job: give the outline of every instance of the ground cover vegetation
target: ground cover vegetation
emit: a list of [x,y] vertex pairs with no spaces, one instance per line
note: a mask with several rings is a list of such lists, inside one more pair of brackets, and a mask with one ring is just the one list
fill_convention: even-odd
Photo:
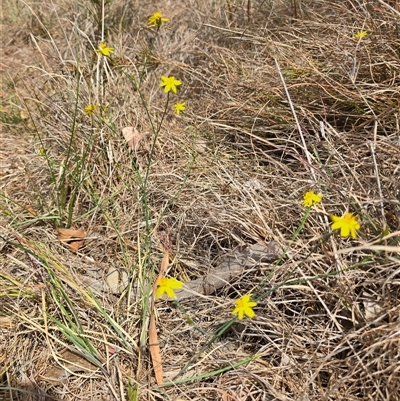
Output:
[[398,1],[380,0],[185,0],[178,2],[142,2],[135,0],[52,0],[48,2],[2,0],[2,41],[0,109],[0,400],[222,400],[400,400],[400,9]]

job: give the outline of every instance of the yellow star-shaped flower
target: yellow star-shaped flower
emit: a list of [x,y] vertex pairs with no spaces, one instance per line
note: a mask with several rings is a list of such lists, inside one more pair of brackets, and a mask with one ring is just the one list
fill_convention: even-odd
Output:
[[161,81],[160,86],[160,87],[164,87],[164,92],[167,93],[171,91],[171,90],[175,93],[177,93],[177,86],[181,85],[182,83],[181,81],[177,79],[173,76],[168,77],[166,76],[161,76],[162,83]]
[[148,27],[153,27],[155,26],[160,27],[164,22],[168,22],[169,20],[169,19],[162,16],[161,12],[159,12],[157,11],[148,18]]
[[330,227],[334,230],[340,230],[340,235],[343,237],[347,237],[351,235],[352,238],[355,239],[357,238],[357,232],[361,227],[360,223],[358,222],[357,217],[350,213],[345,213],[342,217],[331,215],[330,218],[333,223]]
[[359,30],[361,31],[357,31],[353,36],[353,39],[361,39],[367,36],[368,32],[363,30]]
[[115,52],[114,51],[114,48],[108,47],[106,43],[105,42],[101,42],[99,45],[98,49],[95,50],[97,54],[101,56],[102,55],[106,57],[109,57],[111,53]]
[[178,115],[182,112],[185,111],[186,107],[185,102],[181,102],[183,103],[177,103],[173,106],[174,108],[175,113]]
[[322,194],[316,194],[312,191],[308,191],[304,194],[303,198],[303,202],[302,203],[304,207],[309,207],[313,206],[313,205],[321,202],[322,198]]
[[237,313],[239,321],[240,320],[242,320],[245,314],[248,318],[252,318],[255,316],[255,312],[253,311],[253,307],[257,306],[257,302],[255,302],[251,301],[250,297],[251,296],[247,294],[242,297],[234,302],[235,303],[235,307],[233,311],[232,310],[232,314],[236,315]]
[[174,278],[169,278],[163,277],[158,281],[158,285],[155,294],[156,299],[157,299],[161,298],[164,294],[164,293],[169,297],[173,299],[176,297],[174,290],[182,288],[183,284],[183,283],[178,280]]
[[89,104],[84,107],[84,111],[86,115],[90,116],[95,112],[98,107],[98,105],[94,104]]

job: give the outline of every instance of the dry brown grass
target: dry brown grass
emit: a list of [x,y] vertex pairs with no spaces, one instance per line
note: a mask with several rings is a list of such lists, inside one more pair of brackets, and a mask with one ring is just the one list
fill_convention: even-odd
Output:
[[[4,1],[2,14],[3,42],[1,69],[1,153],[0,380],[0,400],[277,400],[400,400],[400,316],[400,77],[399,1],[379,0],[314,1],[260,0],[215,2],[187,0],[169,4],[113,0],[105,6],[106,41],[116,49],[108,69],[93,52],[101,36],[100,4],[93,0],[79,4],[58,0],[48,3]],[[157,302],[157,325],[166,382],[175,382],[161,389],[156,386],[146,343],[148,302],[135,291],[153,283],[166,247],[172,255],[169,275],[185,281],[201,278],[239,247],[272,241],[289,250],[279,264],[258,263],[212,295],[187,298],[180,307],[164,301]],[[140,179],[147,169],[153,135],[147,114],[129,78],[141,70],[146,54],[149,58],[142,88],[152,117],[159,118],[165,106],[165,96],[158,87],[160,75],[174,75],[184,82],[176,99],[187,101],[187,111],[180,118],[168,112],[156,143],[145,194]],[[258,290],[263,282],[256,318],[237,322],[211,343],[211,339],[230,318],[233,298]],[[328,214],[341,215],[346,209],[358,215],[363,226],[355,242],[331,234]],[[86,229],[86,245],[75,255],[57,241],[56,226]],[[313,209],[300,234],[293,237],[306,211],[301,205],[302,194],[310,188],[323,193],[323,207]],[[158,9],[172,20],[162,29],[149,56],[151,32],[146,28],[146,17]],[[136,152],[129,152],[120,131],[125,126],[134,126],[144,135]],[[88,102],[107,106],[107,113],[89,118],[81,112]],[[106,276],[117,269],[123,285],[111,292]],[[207,378],[207,374],[253,357],[252,361]],[[359,30],[368,30],[368,36],[356,41],[352,36]],[[66,359],[84,367],[63,369]],[[88,351],[85,357],[73,356],[77,349]]]

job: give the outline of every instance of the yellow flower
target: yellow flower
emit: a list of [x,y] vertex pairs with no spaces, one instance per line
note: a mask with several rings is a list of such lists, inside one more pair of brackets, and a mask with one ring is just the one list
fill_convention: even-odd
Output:
[[163,17],[161,13],[157,11],[158,12],[156,12],[148,18],[148,27],[153,27],[155,26],[160,27],[164,22],[168,22],[170,20],[167,18]]
[[307,191],[304,195],[302,205],[305,207],[309,207],[313,206],[313,205],[321,202],[322,198],[322,194],[316,194],[312,191]]
[[162,83],[161,81],[160,86],[160,87],[164,87],[164,92],[167,93],[171,91],[171,90],[175,93],[177,93],[177,86],[181,85],[183,83],[179,80],[178,80],[173,76],[168,77],[164,76],[161,76]]
[[165,292],[169,298],[175,298],[176,296],[174,292],[174,289],[178,289],[182,288],[183,284],[183,283],[178,280],[174,278],[168,278],[164,277],[159,280],[157,288],[155,293],[156,299],[158,299],[162,297]]
[[105,42],[101,42],[99,45],[98,49],[95,50],[97,54],[101,56],[102,55],[106,57],[109,57],[111,53],[115,52],[114,51],[114,48],[108,47],[106,43]]
[[186,109],[185,102],[181,102],[183,103],[177,103],[173,106],[174,108],[175,113],[178,115]]
[[84,111],[87,116],[91,116],[96,110],[98,107],[98,105],[94,104],[89,104],[84,107]]
[[356,231],[360,229],[361,226],[357,219],[358,218],[351,213],[345,213],[343,217],[335,216],[333,215],[329,216],[333,223],[331,227],[334,230],[340,230],[340,235],[343,237],[348,237],[350,234],[354,240],[357,238],[357,233]]
[[361,39],[365,37],[366,35],[367,37],[368,32],[363,30],[359,30],[361,31],[358,31],[354,34],[353,39]]
[[233,311],[232,310],[232,314],[237,314],[239,321],[243,319],[244,315],[249,316],[247,317],[252,318],[256,315],[252,308],[258,305],[257,304],[257,303],[250,300],[250,294],[249,296],[248,294],[235,301],[235,307]]

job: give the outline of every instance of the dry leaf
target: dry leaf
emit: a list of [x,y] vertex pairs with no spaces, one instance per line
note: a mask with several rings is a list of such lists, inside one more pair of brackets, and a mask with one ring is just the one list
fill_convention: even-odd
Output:
[[128,282],[128,276],[126,272],[124,271],[120,271],[112,267],[110,267],[106,275],[106,282],[110,289],[113,294],[118,294],[127,286]]
[[154,310],[155,308],[154,296],[157,285],[161,277],[163,277],[168,267],[169,261],[169,254],[167,250],[162,261],[160,270],[159,275],[153,286],[153,295],[151,299],[150,317],[149,330],[149,348],[151,356],[154,371],[157,384],[159,385],[163,383],[163,376],[162,361],[160,349],[156,327]]
[[128,146],[131,150],[136,152],[139,142],[140,141],[142,136],[141,135],[137,129],[133,127],[126,127],[122,129],[122,133],[128,145]]
[[151,356],[154,372],[157,384],[160,385],[163,383],[163,374],[162,361],[159,343],[158,342],[158,335],[157,335],[155,319],[154,310],[150,316],[149,331],[149,348]]
[[36,211],[33,207],[34,206],[28,205],[26,207],[25,205],[25,210],[31,215],[29,216],[35,217],[37,216],[37,212]]
[[11,328],[13,325],[13,318],[9,316],[0,316],[0,328]]
[[[68,371],[75,372],[84,372],[86,373],[95,371],[97,368],[96,366],[89,362],[82,356],[78,353],[73,352],[65,348],[60,354],[59,361],[62,366],[54,366],[50,367],[43,376],[43,378],[51,382],[60,382],[66,380],[71,373]],[[67,370],[61,367],[64,366],[69,370]]]
[[155,282],[155,286],[156,288],[158,284],[158,280],[163,277],[164,277],[165,274],[169,265],[169,254],[167,250],[163,258],[161,265],[158,279],[156,283]]
[[77,253],[77,252],[81,246],[83,246],[86,234],[83,228],[78,229],[80,230],[76,230],[61,228],[57,228],[58,236],[58,240],[63,244],[69,247],[69,248],[72,252]]

